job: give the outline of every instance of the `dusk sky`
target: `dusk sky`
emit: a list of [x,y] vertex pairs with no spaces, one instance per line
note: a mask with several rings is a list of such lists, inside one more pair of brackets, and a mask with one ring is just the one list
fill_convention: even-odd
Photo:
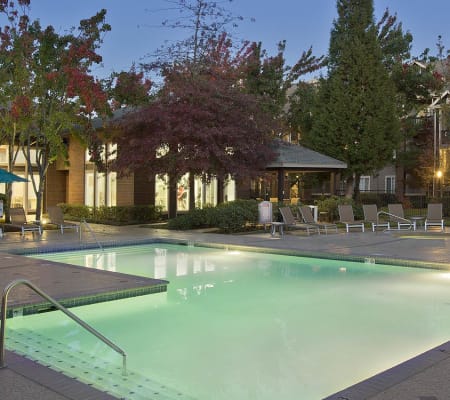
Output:
[[[183,37],[183,33],[156,27],[165,19],[176,14],[168,14],[168,4],[162,0],[57,0],[31,0],[31,19],[39,18],[42,25],[53,25],[59,33],[73,26],[77,26],[80,20],[91,16],[103,8],[107,9],[107,22],[112,25],[112,31],[105,36],[101,51],[104,67],[93,71],[96,76],[104,77],[113,71],[128,70],[133,62],[139,63],[145,55],[152,52],[166,40]],[[280,40],[287,39],[286,53],[288,64],[292,65],[303,51],[312,46],[315,55],[319,56],[327,53],[332,22],[336,15],[336,0],[235,0],[231,3],[222,2],[226,8],[246,18],[234,32],[239,38],[255,41],[261,41],[271,55],[275,54],[276,45]],[[450,0],[374,0],[376,20],[387,7],[392,14],[396,13],[405,31],[411,32],[414,38],[413,47],[413,54],[418,55],[427,47],[431,49],[431,53],[435,55],[437,38],[441,35],[446,49],[450,49],[450,26],[447,21],[450,14]],[[252,17],[256,22],[249,22]]]

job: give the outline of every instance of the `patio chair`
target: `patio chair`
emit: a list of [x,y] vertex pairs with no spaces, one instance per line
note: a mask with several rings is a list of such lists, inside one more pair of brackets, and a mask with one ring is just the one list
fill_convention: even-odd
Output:
[[33,233],[38,232],[41,236],[42,232],[42,228],[39,224],[33,223],[28,223],[25,212],[23,207],[15,207],[10,209],[10,217],[11,223],[4,225],[9,226],[21,229],[21,235],[24,236],[25,232],[28,231]]
[[341,223],[345,224],[346,228],[346,232],[349,233],[350,228],[360,228],[363,233],[365,228],[364,225],[364,221],[359,220],[355,220],[354,217],[353,209],[351,205],[344,205],[340,204],[342,205],[338,205],[338,209],[340,220]]
[[62,234],[64,233],[64,229],[75,229],[77,233],[79,230],[79,225],[74,223],[64,221],[64,215],[62,210],[61,207],[55,206],[48,206],[47,211],[49,219],[49,224],[55,225],[60,229]]
[[406,229],[410,229],[412,227],[415,232],[416,228],[416,221],[405,218],[402,204],[398,203],[394,204],[388,204],[388,211],[390,215],[390,222],[392,222],[397,225],[397,229],[399,230],[404,229],[401,227],[406,227]]
[[426,231],[428,227],[435,226],[436,226],[440,227],[441,231],[444,231],[444,222],[442,208],[442,203],[432,203],[434,204],[429,203],[427,209],[427,216],[424,223],[424,227],[425,231]]
[[311,232],[320,234],[320,231],[318,227],[314,225],[302,223],[297,222],[293,213],[290,207],[280,207],[279,210],[282,216],[283,220],[284,223],[286,227],[291,227],[295,229],[298,229],[306,231],[309,236]]
[[337,229],[337,225],[332,223],[318,222],[315,221],[314,218],[312,211],[310,207],[305,205],[303,206],[299,206],[298,208],[300,213],[302,217],[303,222],[310,225],[318,227],[319,231],[321,230],[325,232],[326,235],[331,228],[332,229],[336,232],[338,231]]
[[375,204],[364,204],[363,207],[364,217],[364,221],[371,224],[372,230],[374,233],[377,227],[383,227],[389,230],[390,228],[390,222],[385,220],[381,221],[379,220],[377,205]]

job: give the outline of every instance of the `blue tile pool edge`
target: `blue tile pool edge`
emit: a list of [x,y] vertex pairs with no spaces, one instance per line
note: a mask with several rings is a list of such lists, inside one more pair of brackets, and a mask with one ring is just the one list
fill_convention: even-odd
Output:
[[[167,283],[162,283],[157,285],[152,285],[131,289],[119,290],[111,292],[104,292],[90,295],[58,300],[60,304],[67,308],[75,307],[111,301],[122,299],[147,295],[152,294],[167,292]],[[10,306],[7,310],[6,317],[9,318],[19,315],[31,315],[55,310],[57,309],[48,302],[44,301],[39,303],[27,305]]]
[[[365,255],[349,255],[337,253],[328,253],[300,250],[284,249],[280,249],[265,247],[207,242],[189,239],[152,238],[148,239],[130,240],[117,240],[100,243],[104,249],[114,247],[162,243],[211,248],[234,250],[303,257],[360,262],[365,263],[369,257],[371,263],[400,266],[415,268],[419,268],[443,270],[450,270],[450,264],[445,263],[396,258],[369,254]],[[42,246],[34,248],[21,248],[8,250],[9,253],[19,255],[30,255],[59,252],[94,249],[100,248],[95,244],[80,244],[76,245]]]

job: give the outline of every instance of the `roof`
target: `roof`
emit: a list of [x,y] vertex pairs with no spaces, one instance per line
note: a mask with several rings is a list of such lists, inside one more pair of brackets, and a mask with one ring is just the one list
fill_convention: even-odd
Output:
[[294,144],[279,140],[275,141],[277,157],[273,162],[269,163],[266,169],[281,169],[279,168],[289,169],[315,171],[321,171],[347,168],[347,164],[341,161],[312,150],[300,145]]

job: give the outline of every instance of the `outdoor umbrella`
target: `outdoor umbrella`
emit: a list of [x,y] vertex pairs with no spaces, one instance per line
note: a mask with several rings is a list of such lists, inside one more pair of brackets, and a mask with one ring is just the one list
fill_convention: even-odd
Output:
[[27,180],[19,176],[9,172],[3,169],[0,169],[0,183],[4,183],[21,182],[27,182]]

